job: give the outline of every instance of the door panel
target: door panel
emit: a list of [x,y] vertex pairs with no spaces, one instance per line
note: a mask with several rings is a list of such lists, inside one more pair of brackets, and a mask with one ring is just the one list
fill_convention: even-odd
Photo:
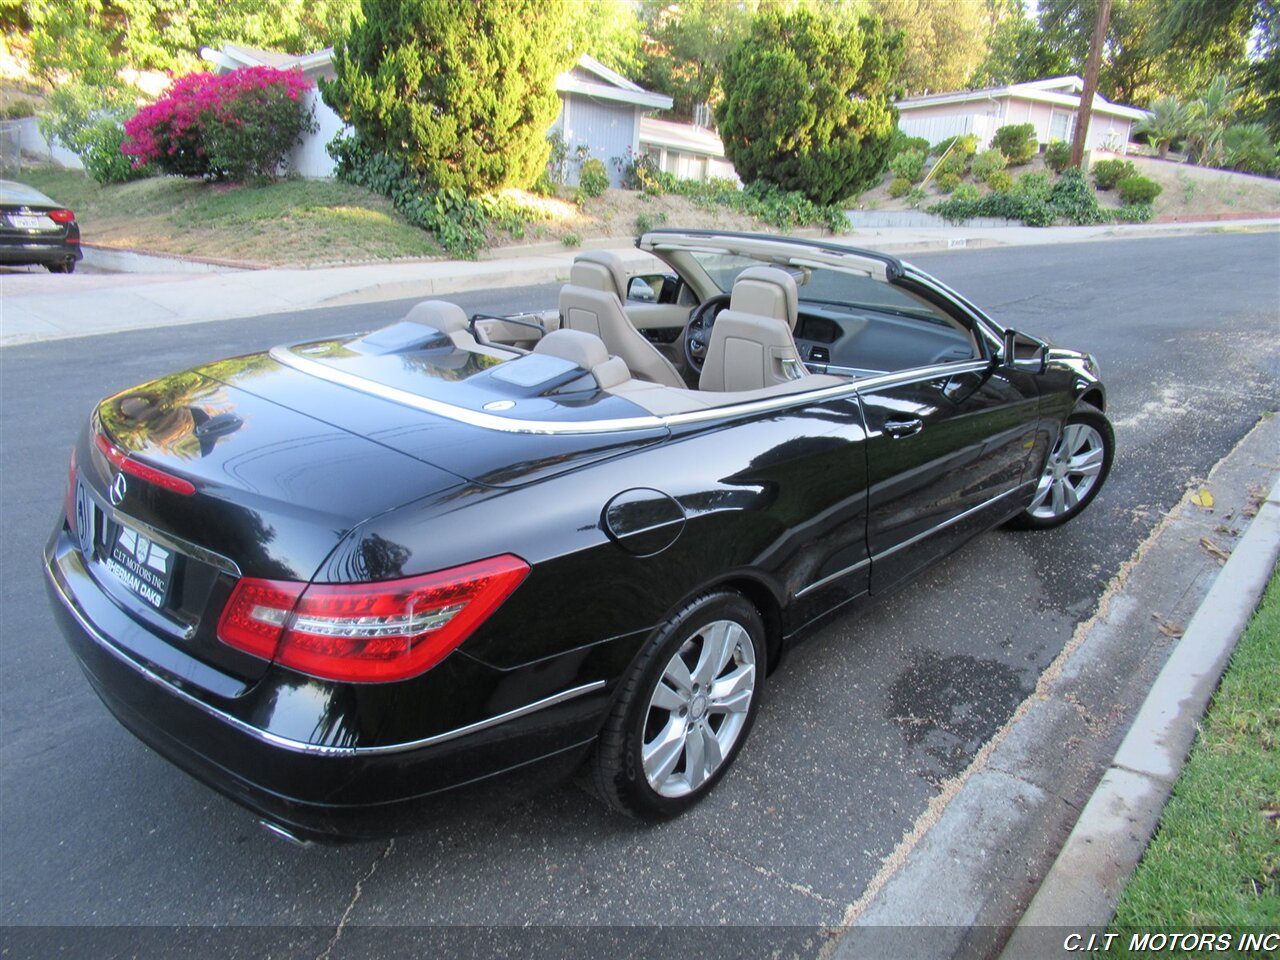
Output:
[[930,368],[917,377],[861,391],[868,432],[867,454],[870,484],[868,546],[872,559],[871,592],[884,591],[959,545],[991,516],[1006,509],[1006,503],[995,500],[1020,488],[1037,421],[1038,403],[1033,378],[999,369],[985,361]]

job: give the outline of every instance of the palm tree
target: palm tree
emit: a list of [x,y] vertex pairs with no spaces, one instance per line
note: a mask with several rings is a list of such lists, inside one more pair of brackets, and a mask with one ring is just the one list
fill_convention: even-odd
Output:
[[1199,162],[1203,165],[1221,166],[1223,161],[1223,138],[1228,124],[1233,117],[1235,104],[1241,92],[1240,88],[1231,86],[1226,76],[1219,75],[1205,87],[1203,94],[1189,105],[1189,137],[1197,144]]
[[1137,135],[1145,135],[1149,143],[1157,149],[1160,159],[1166,159],[1171,143],[1186,134],[1189,120],[1189,111],[1188,106],[1179,101],[1175,96],[1158,97],[1151,103],[1148,115],[1134,126],[1133,133]]

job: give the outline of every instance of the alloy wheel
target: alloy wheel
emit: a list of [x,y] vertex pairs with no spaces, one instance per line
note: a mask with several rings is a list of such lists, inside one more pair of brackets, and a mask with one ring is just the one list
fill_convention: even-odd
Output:
[[1047,462],[1028,512],[1033,517],[1040,520],[1050,520],[1063,516],[1088,496],[1100,477],[1106,457],[1105,445],[1101,433],[1088,423],[1076,422],[1065,426]]

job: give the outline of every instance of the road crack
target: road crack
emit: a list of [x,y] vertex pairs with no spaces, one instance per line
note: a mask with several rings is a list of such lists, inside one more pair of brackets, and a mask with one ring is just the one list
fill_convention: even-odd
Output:
[[372,878],[379,866],[391,853],[394,847],[394,838],[389,840],[381,855],[375,859],[364,876],[357,880],[352,896],[340,918],[334,933],[323,952],[315,960],[329,960],[331,953],[343,935],[348,920],[362,894],[363,885]]
[[842,904],[818,893],[809,886],[788,879],[762,866],[755,863],[733,851],[720,848],[715,844],[709,842],[709,846],[716,852],[727,856],[745,866],[759,875],[787,889],[819,902],[826,906],[839,908]]

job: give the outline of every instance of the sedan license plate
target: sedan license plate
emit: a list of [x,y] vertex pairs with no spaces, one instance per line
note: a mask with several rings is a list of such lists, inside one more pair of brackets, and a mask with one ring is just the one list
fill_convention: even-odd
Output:
[[25,229],[36,229],[40,230],[52,228],[53,224],[51,220],[44,216],[16,215],[10,215],[8,219],[10,223],[14,228]]
[[173,568],[174,553],[127,526],[112,524],[112,529],[107,536],[108,547],[105,565],[119,580],[135,594],[157,609],[164,607]]

